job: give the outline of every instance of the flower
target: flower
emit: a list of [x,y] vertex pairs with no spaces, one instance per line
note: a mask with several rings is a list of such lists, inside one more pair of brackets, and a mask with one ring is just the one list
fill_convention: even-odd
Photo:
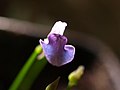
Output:
[[66,45],[67,41],[67,38],[64,36],[63,35],[65,28],[65,27],[68,25],[64,22],[59,21],[55,23],[51,31],[48,35],[46,39],[44,39],[44,41],[40,39],[39,41],[41,46],[42,46],[44,54],[45,54],[46,58],[48,61],[50,63],[55,66],[59,66],[58,67],[66,64],[72,61],[74,57],[75,53],[75,47],[71,45]]

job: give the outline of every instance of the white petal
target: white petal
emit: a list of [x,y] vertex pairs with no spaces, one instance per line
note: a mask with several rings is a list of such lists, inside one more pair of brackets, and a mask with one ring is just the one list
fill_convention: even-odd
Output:
[[44,39],[44,43],[47,44],[49,43],[49,41],[46,37],[46,39]]
[[57,22],[56,22],[52,28],[51,32],[47,35],[49,36],[51,34],[58,34],[63,35],[65,28],[67,25],[67,23],[59,21]]
[[45,40],[44,38],[44,42],[41,38],[39,41],[40,45],[41,43],[48,44],[49,42],[50,41],[46,38]]

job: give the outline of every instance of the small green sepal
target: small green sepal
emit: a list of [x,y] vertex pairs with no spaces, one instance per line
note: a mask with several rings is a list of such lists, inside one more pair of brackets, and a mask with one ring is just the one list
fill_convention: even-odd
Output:
[[57,90],[58,85],[60,78],[59,76],[55,81],[48,85],[45,90]]

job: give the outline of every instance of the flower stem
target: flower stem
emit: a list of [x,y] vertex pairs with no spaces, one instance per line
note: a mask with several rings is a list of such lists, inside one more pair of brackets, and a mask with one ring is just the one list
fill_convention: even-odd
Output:
[[39,59],[41,60],[37,60],[38,55],[42,52],[42,49],[40,45],[38,46],[37,46],[31,55],[28,59],[24,66],[23,67],[20,71],[10,87],[9,90],[29,90],[32,85],[34,81],[45,66],[47,62],[44,56],[44,54],[42,58]]

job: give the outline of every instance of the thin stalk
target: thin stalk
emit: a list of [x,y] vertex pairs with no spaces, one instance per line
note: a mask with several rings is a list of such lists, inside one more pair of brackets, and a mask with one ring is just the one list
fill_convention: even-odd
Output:
[[36,60],[38,56],[42,51],[42,49],[40,45],[38,46],[37,46],[27,61],[23,67],[20,71],[10,87],[9,90],[29,90],[34,81],[42,70],[46,64],[47,62],[44,56],[40,59],[42,60]]

